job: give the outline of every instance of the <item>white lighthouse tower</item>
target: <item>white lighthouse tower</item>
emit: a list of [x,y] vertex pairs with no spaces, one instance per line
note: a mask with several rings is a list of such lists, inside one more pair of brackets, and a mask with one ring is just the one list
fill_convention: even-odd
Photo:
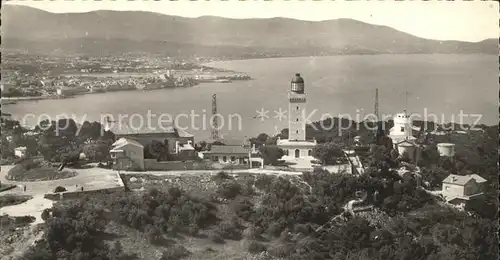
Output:
[[306,99],[304,79],[297,72],[291,81],[289,96],[288,121],[289,119],[288,126],[289,134],[287,140],[278,140],[277,145],[286,152],[283,158],[286,161],[290,161],[309,160],[313,159],[311,154],[316,142],[306,140]]
[[306,129],[305,115],[306,103],[306,96],[304,92],[304,81],[302,77],[297,73],[291,82],[291,90],[289,93],[289,140],[302,141],[306,139],[305,129]]

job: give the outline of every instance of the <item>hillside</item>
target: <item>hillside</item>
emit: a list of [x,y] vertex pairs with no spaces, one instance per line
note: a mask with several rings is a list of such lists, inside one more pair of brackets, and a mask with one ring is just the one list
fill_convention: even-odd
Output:
[[85,13],[56,14],[24,6],[6,5],[2,7],[3,43],[5,49],[22,49],[44,53],[58,53],[115,54],[127,52],[143,52],[155,54],[228,56],[226,55],[249,56],[259,54],[259,56],[294,56],[342,54],[411,53],[498,53],[498,44],[496,40],[487,40],[477,43],[450,41],[440,41],[424,39],[384,26],[373,25],[349,19],[340,19],[316,22],[295,20],[284,18],[258,19],[232,19],[217,17],[188,18],[138,11],[96,11]]

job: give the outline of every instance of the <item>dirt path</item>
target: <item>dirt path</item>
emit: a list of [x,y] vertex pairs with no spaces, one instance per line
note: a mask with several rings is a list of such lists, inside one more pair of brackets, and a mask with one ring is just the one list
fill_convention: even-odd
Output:
[[38,224],[43,222],[41,215],[44,209],[52,207],[53,201],[44,198],[42,194],[38,194],[33,196],[33,198],[21,204],[9,206],[7,206],[0,208],[0,215],[5,214],[12,216],[32,216],[36,218],[35,222],[31,224],[33,225]]

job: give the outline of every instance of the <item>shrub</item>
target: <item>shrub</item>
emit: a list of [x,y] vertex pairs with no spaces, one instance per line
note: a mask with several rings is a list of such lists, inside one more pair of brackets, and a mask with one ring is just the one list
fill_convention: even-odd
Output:
[[49,217],[50,219],[51,213],[51,209],[44,209],[41,215],[42,220],[46,221]]
[[16,225],[26,225],[32,223],[36,220],[36,218],[32,216],[22,216],[20,217],[15,217],[15,221]]
[[30,196],[24,195],[6,195],[4,196],[0,196],[0,208],[7,206],[16,205],[23,203],[33,198]]
[[162,233],[158,227],[151,225],[146,227],[146,232],[145,232],[148,242],[154,245],[161,245],[163,242],[163,238]]
[[184,247],[179,245],[177,245],[172,248],[166,251],[164,251],[160,259],[161,260],[176,260],[181,259],[185,257],[189,256],[190,252]]
[[234,220],[232,221],[226,221],[220,222],[217,228],[217,231],[220,236],[225,239],[238,240],[240,240],[242,236],[242,231],[240,228],[239,223],[238,223]]
[[255,254],[263,252],[267,250],[267,247],[263,244],[253,240],[248,244],[248,248],[247,248],[250,253]]
[[265,192],[268,192],[272,183],[276,177],[269,175],[261,175],[257,177],[256,176],[255,186],[259,189]]
[[223,171],[219,172],[215,175],[212,177],[212,181],[218,182],[222,182],[226,180],[233,180],[234,178],[227,173]]
[[66,188],[61,186],[58,186],[54,189],[54,193],[64,192],[68,190]]
[[260,227],[252,226],[245,229],[245,231],[243,233],[244,237],[248,239],[257,240],[261,239],[261,238],[263,231]]
[[0,183],[0,192],[6,191],[12,189],[13,189],[17,186],[16,185],[4,184]]
[[245,220],[248,220],[254,212],[252,202],[247,198],[241,197],[231,203],[231,207],[234,212],[241,218]]
[[221,235],[217,233],[213,234],[210,235],[210,240],[215,243],[218,244],[224,244],[225,242]]
[[240,184],[235,181],[230,181],[232,182],[224,182],[218,186],[217,194],[220,196],[227,199],[232,199],[241,194],[242,188]]
[[205,250],[207,252],[216,252],[216,250],[214,250],[214,249],[210,247],[206,247]]
[[186,194],[181,190],[177,188],[171,188],[166,192],[152,189],[142,195],[134,194],[127,196],[115,198],[110,202],[118,219],[121,223],[133,228],[140,230],[148,225],[155,225],[163,232],[176,229],[175,231],[184,232],[196,233],[199,228],[204,228],[215,224],[216,220],[216,209],[214,205],[201,199],[190,196]]
[[276,244],[268,248],[268,250],[267,250],[272,256],[280,258],[285,258],[291,255],[294,249],[294,246],[289,243],[285,243],[287,244]]

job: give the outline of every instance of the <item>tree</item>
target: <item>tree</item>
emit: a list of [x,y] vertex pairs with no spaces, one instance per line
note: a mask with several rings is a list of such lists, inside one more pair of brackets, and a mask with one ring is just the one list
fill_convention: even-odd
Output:
[[199,142],[199,143],[195,145],[195,150],[199,152],[204,151],[208,149],[208,143],[206,141],[203,141]]
[[266,143],[269,138],[269,136],[265,133],[261,133],[255,138],[251,138],[250,141],[253,145],[254,143],[256,147],[259,148],[266,144]]
[[70,151],[72,152],[65,153],[61,155],[60,161],[64,164],[74,164],[79,162],[80,158],[80,152],[76,151]]
[[13,145],[11,145],[5,136],[2,136],[1,139],[1,157],[4,158],[13,157],[14,155],[14,149]]
[[105,161],[109,159],[110,157],[109,151],[110,149],[110,143],[108,142],[102,141],[98,141],[90,144],[87,144],[82,147],[83,152],[89,160],[99,162]]
[[86,139],[97,140],[101,135],[101,130],[102,126],[101,124],[97,122],[93,122],[91,123],[87,121],[85,121],[80,128],[78,135],[83,139],[86,140]]
[[75,121],[72,119],[61,119],[57,121],[56,130],[56,136],[61,136],[61,137],[70,139],[74,138],[77,134],[78,128]]
[[164,144],[156,140],[153,140],[152,142],[144,147],[144,154],[145,158],[153,158],[159,160],[164,159],[166,156],[166,149],[167,149]]
[[261,147],[260,152],[264,160],[264,164],[278,165],[278,160],[279,160],[285,155],[284,151],[280,148],[276,146],[272,145],[269,145]]
[[423,149],[421,159],[419,162],[419,165],[424,167],[428,167],[432,165],[434,165],[438,163],[440,159],[440,155],[438,151],[437,150],[437,146],[435,145],[430,145]]
[[339,146],[335,144],[330,142],[331,143],[326,143],[318,144],[313,148],[312,153],[313,156],[323,162],[323,164],[327,165],[328,164],[335,164],[337,159],[342,157],[344,156],[343,152]]

